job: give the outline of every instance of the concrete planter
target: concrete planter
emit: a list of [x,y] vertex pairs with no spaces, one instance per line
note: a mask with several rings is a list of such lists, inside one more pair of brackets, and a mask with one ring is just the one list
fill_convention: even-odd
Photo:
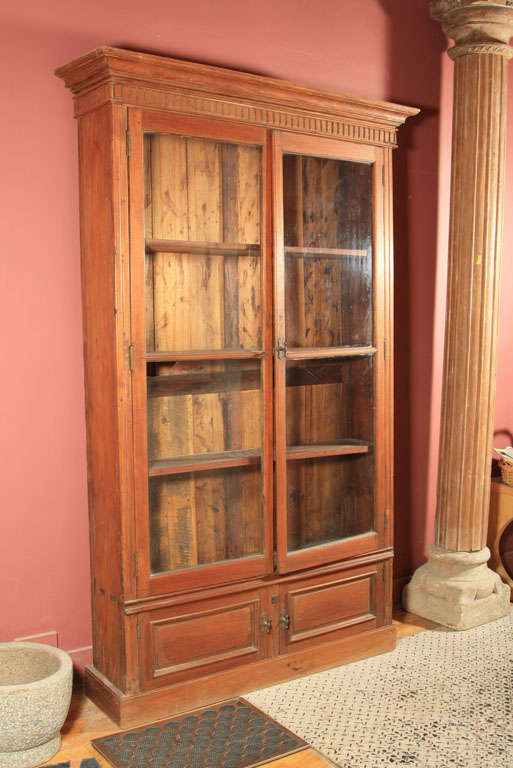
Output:
[[60,749],[60,730],[66,718],[70,705],[72,685],[72,661],[68,654],[56,648],[36,643],[15,642],[0,644],[0,768],[32,768],[50,759]]

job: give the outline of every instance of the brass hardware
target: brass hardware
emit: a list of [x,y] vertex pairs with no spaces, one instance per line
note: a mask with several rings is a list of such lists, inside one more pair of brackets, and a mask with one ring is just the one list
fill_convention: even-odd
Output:
[[270,616],[266,614],[263,614],[261,618],[261,632],[264,634],[270,634],[271,632],[272,625],[272,621]]
[[129,353],[129,363],[130,371],[134,372],[134,348],[132,344],[130,344],[128,349]]
[[130,130],[126,130],[126,153],[127,157],[131,157],[131,135]]
[[290,617],[284,609],[280,613],[279,624],[280,628],[286,630],[290,629]]
[[278,359],[282,359],[286,357],[287,353],[287,342],[283,340],[280,338],[278,338],[276,348]]

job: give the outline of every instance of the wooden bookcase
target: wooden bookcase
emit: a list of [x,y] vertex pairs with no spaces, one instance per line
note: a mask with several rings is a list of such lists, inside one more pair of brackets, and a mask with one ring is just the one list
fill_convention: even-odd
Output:
[[392,306],[391,155],[398,126],[417,109],[345,97],[252,75],[103,46],[56,71],[73,93],[79,128],[81,234],[94,646],[94,665],[87,669],[87,692],[122,726],[208,703],[278,681],[393,648],[396,639],[391,622],[392,500]]

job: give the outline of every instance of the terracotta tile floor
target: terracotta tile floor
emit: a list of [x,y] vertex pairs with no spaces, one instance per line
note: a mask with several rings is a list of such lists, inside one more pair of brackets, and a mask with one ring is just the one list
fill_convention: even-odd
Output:
[[[109,718],[80,691],[73,695],[72,701],[68,717],[62,731],[62,748],[48,763],[53,764],[61,762],[71,761],[71,768],[79,768],[81,759],[95,757],[103,768],[109,768],[109,763],[96,752],[90,744],[91,740],[120,730],[118,726]],[[274,760],[267,764],[273,768],[328,768],[334,764],[314,750],[309,749],[286,757]],[[399,611],[394,614],[394,622],[396,626],[398,638],[423,631],[436,625],[417,616]]]

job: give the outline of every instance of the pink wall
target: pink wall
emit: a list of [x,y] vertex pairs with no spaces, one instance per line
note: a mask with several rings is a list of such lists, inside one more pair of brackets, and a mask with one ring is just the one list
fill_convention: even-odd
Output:
[[[190,0],[187,4],[162,0],[100,0],[39,3],[31,0],[5,10],[0,35],[5,113],[0,125],[2,147],[3,278],[0,285],[5,333],[0,421],[2,425],[2,535],[0,539],[0,640],[56,630],[60,647],[74,649],[90,645],[88,539],[82,370],[77,183],[77,142],[70,95],[52,73],[54,68],[104,43],[224,65],[363,96],[394,99],[423,107],[423,112],[400,135],[401,147],[395,155],[396,190],[397,414],[397,573],[404,576],[423,559],[425,543],[431,539],[436,463],[443,281],[446,238],[445,216],[449,139],[446,116],[451,96],[441,68],[443,41],[438,25],[428,19],[426,0],[282,0]],[[512,424],[509,370],[513,363],[505,340],[512,313],[511,301],[503,316],[499,422]],[[440,255],[437,272],[437,241]]]
[[[499,318],[498,361],[495,427],[496,437],[493,444],[499,447],[513,444],[511,433],[513,433],[513,302],[512,298],[513,276],[513,73],[510,66],[508,114],[508,137],[506,147],[506,176],[505,199],[504,234],[504,244],[502,268],[501,297],[501,310]],[[506,436],[504,432],[509,432],[511,436]]]

